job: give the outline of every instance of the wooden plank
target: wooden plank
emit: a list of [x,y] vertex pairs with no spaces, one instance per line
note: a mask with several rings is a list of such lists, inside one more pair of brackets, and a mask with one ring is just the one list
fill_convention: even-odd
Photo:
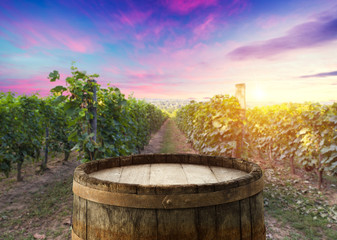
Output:
[[198,240],[197,220],[196,211],[195,209],[183,209],[181,210],[157,210],[158,228],[158,239],[172,240],[185,239],[194,240]]
[[214,166],[210,166],[210,168],[213,172],[215,176],[218,180],[220,182],[226,181],[238,178],[248,174],[246,172],[235,169],[219,167]]
[[251,217],[252,229],[252,239],[255,240],[262,240],[266,239],[264,219],[263,197],[263,196],[262,192],[261,192],[256,195],[250,197]]
[[187,180],[181,165],[179,164],[166,163],[166,164],[151,164],[150,183],[148,184],[155,185],[175,185],[186,184]]
[[[198,230],[199,239],[206,240],[216,240],[216,210],[215,206],[210,206],[208,207],[202,207],[196,208],[198,220],[197,230]],[[208,185],[204,185],[198,186],[198,193],[206,193],[213,192],[215,187],[211,184]]]
[[240,201],[241,215],[241,228],[242,240],[251,240],[251,222],[250,207],[249,198],[245,199]]
[[182,164],[183,172],[184,170],[187,179],[187,183],[190,184],[197,184],[210,183],[214,183],[218,182],[216,178],[213,173],[209,167],[210,166],[198,165],[186,164]]
[[143,185],[148,184],[149,184],[150,164],[145,164],[141,165],[137,165],[123,166],[122,168],[121,177],[120,175],[119,183],[139,184]]
[[[105,169],[91,173],[89,176],[102,180],[114,182],[137,184],[147,185],[145,184],[158,185],[183,184],[185,183],[194,184],[213,183],[235,179],[248,174],[247,173],[239,170],[227,168],[212,166],[188,164],[178,164],[174,163],[168,164],[158,164],[148,164],[124,166],[107,169]],[[187,179],[187,183],[185,180],[185,175]]]
[[216,229],[217,235],[216,239],[240,239],[240,212],[239,203],[238,201],[215,206],[217,207],[216,208],[216,214],[217,218]]
[[199,239],[208,240],[213,240],[217,239],[216,228],[216,210],[215,206],[212,206],[208,207],[204,207],[196,208],[196,209],[198,216],[198,221],[197,228]]
[[114,167],[116,168],[111,168],[105,169],[89,174],[90,177],[93,177],[97,179],[102,180],[113,182],[119,182],[120,180],[122,169],[122,167]]
[[86,240],[86,230],[87,226],[86,217],[86,211],[87,209],[86,200],[81,198],[76,195],[74,195],[73,207],[73,211],[72,222],[73,230],[76,235],[84,240]]
[[[197,223],[197,219],[196,210],[192,208],[189,209],[167,210],[158,209],[157,212],[158,235],[158,239],[173,240],[184,239],[198,240]],[[188,182],[185,174],[181,165],[179,164],[165,164],[165,167],[155,164],[157,165],[152,166],[151,177],[151,183],[159,184],[163,182],[166,184],[177,184],[186,185]],[[184,189],[171,187],[171,194],[179,193]],[[196,193],[198,188],[192,188],[193,192]],[[162,171],[166,171],[165,177],[163,176],[164,172]],[[157,192],[157,194],[161,194],[161,192]],[[160,177],[162,175],[163,179]],[[152,168],[157,167],[154,169]]]
[[88,201],[88,211],[87,215],[88,223],[88,240],[95,239],[107,240],[112,239],[135,240],[142,239],[146,240],[157,239],[157,231],[156,210],[145,209],[127,208],[106,205]]

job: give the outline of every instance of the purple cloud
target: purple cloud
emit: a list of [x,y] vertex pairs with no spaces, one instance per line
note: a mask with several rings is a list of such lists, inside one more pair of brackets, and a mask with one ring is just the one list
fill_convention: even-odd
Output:
[[332,71],[334,72],[326,72],[310,75],[306,75],[299,77],[302,78],[306,78],[321,77],[326,77],[333,76],[337,76],[337,71]]
[[266,58],[291,50],[306,48],[317,46],[327,42],[337,40],[337,17],[333,18],[321,18],[314,21],[307,22],[296,26],[290,30],[287,34],[283,36],[278,38],[274,38],[263,42],[258,43],[237,48],[230,52],[228,56],[236,60],[240,60],[252,58]]
[[139,24],[143,23],[151,16],[152,12],[151,10],[149,11],[144,12],[137,10],[133,10],[129,12],[124,12],[120,11],[118,18],[121,23],[129,25],[133,27],[137,24]]
[[39,46],[48,49],[58,48],[63,49],[67,49],[74,52],[85,53],[91,53],[104,48],[101,45],[97,43],[95,36],[88,35],[83,31],[78,30],[66,24],[66,22],[61,20],[59,21],[55,21],[55,26],[51,27],[45,22],[33,19],[28,19],[27,17],[23,17],[19,20],[1,19],[0,26],[4,28],[6,32],[1,34],[3,38],[4,38],[18,47],[22,49],[27,49]]
[[217,4],[217,0],[164,0],[163,3],[167,8],[173,12],[175,12],[181,14],[187,14],[197,8],[202,7],[206,7],[213,6]]
[[179,82],[175,80],[173,80],[174,76],[173,74],[169,74],[160,72],[150,72],[142,70],[132,70],[130,69],[125,71],[124,75],[125,77],[124,82],[131,85],[143,83],[151,85],[152,84],[156,84],[161,85],[159,84],[168,85],[166,84],[173,86],[173,85],[177,85]]

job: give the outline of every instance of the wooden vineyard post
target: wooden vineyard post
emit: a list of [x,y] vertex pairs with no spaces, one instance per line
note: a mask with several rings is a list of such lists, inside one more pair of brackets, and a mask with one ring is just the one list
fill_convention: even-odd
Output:
[[[92,89],[93,93],[93,97],[92,102],[89,107],[89,111],[93,116],[92,120],[91,118],[90,121],[90,125],[91,129],[90,133],[94,133],[94,137],[93,135],[92,139],[95,143],[97,139],[97,107],[95,105],[97,102],[97,96],[96,92],[97,90],[96,85],[94,85]],[[96,82],[95,80],[91,80],[92,83],[94,84],[96,84]]]
[[49,139],[49,129],[50,128],[46,127],[45,132],[45,153],[44,160],[41,167],[43,169],[41,170],[46,170],[47,166],[48,157],[48,153]]
[[[244,83],[240,83],[242,84],[236,84],[236,91],[235,96],[238,100],[240,104],[241,108],[241,117],[243,121],[245,119],[246,105],[246,87]],[[235,153],[235,156],[233,157],[240,158],[241,158],[243,145],[244,131],[244,125],[242,122],[241,127],[241,136],[238,137],[237,142]]]

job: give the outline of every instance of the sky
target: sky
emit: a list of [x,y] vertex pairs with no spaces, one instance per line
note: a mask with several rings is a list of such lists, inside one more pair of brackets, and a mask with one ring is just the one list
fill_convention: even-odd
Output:
[[[122,93],[140,98],[185,99],[193,98],[206,99],[217,94],[235,94],[235,84],[245,83],[247,103],[258,102],[326,102],[337,101],[337,0],[163,0],[153,1],[118,0],[112,1],[54,0],[48,1],[0,0],[0,91],[11,91],[21,94],[29,94],[37,92],[42,96],[47,96],[53,86],[65,84],[65,78],[71,75],[70,65],[75,62],[75,66],[92,74],[96,73],[101,76],[96,80],[104,87],[108,84],[120,88]],[[48,74],[57,69],[61,75],[61,80],[53,83],[48,80]]]

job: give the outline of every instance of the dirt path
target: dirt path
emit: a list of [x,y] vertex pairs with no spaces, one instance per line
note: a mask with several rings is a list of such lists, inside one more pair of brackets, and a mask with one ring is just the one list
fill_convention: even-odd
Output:
[[154,134],[151,137],[149,144],[146,146],[145,147],[143,151],[141,151],[141,155],[142,154],[159,153],[162,147],[164,138],[165,131],[167,130],[167,124],[169,120],[166,120],[159,130]]
[[[155,153],[197,153],[192,147],[190,143],[187,143],[185,135],[179,130],[173,120],[168,119],[163,125],[157,133],[152,136],[148,146],[141,152],[142,154]],[[170,147],[166,149],[166,145],[170,145]]]

